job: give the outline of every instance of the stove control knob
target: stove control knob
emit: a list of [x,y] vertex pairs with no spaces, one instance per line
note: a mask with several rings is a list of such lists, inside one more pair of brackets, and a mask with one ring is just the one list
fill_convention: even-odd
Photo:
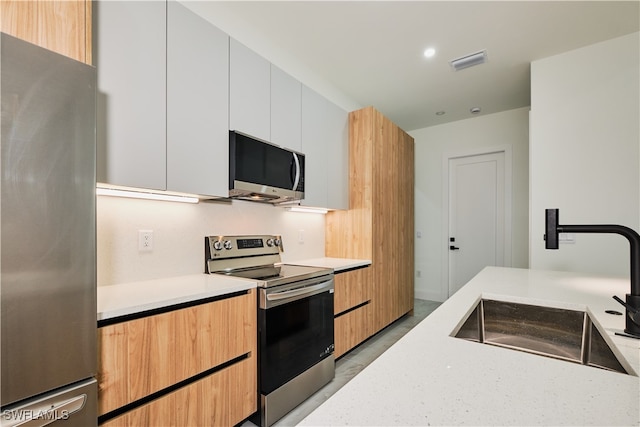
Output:
[[267,246],[271,247],[274,246],[275,243],[273,238],[268,238],[266,242]]
[[223,246],[222,242],[220,241],[215,241],[213,244],[213,248],[218,251],[222,250]]
[[226,250],[228,250],[232,249],[233,245],[232,247],[232,242],[227,240],[225,241],[224,241],[223,245]]
[[279,247],[281,244],[281,240],[278,238],[277,237],[274,241],[274,245]]

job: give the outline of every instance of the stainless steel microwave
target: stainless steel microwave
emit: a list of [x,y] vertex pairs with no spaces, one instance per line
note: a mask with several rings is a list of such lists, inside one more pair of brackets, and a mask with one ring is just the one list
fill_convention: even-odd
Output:
[[280,147],[235,131],[230,131],[229,138],[229,197],[233,198],[277,204],[296,201],[304,199],[305,169],[305,158],[304,154]]

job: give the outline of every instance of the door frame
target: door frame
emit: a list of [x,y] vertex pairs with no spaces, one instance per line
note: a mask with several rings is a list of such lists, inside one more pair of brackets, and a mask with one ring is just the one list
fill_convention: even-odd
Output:
[[441,294],[445,300],[449,298],[449,222],[450,215],[449,208],[449,176],[450,172],[449,167],[450,160],[460,158],[499,153],[504,153],[504,205],[505,209],[504,216],[504,267],[510,267],[512,263],[512,158],[512,149],[511,145],[502,145],[499,146],[468,149],[452,152],[447,152],[443,153],[442,174],[442,224],[441,228],[442,232],[441,238],[442,260],[441,269],[442,273]]

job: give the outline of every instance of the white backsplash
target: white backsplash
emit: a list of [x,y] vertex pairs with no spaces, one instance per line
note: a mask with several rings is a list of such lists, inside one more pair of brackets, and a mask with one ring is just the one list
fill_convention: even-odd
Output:
[[[161,278],[204,273],[204,235],[277,234],[282,235],[285,250],[282,256],[284,262],[324,256],[325,220],[324,215],[290,212],[278,207],[253,202],[235,201],[228,203],[202,202],[198,204],[190,204],[97,196],[97,272],[98,286],[126,283]],[[153,230],[153,251],[141,253],[138,248],[138,230]],[[299,241],[302,233],[303,242]]]

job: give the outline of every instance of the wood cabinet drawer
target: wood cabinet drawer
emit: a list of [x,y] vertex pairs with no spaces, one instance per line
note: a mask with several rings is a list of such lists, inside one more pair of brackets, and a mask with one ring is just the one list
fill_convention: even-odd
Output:
[[367,267],[342,273],[335,274],[334,279],[335,284],[334,299],[334,314],[338,314],[370,300],[371,296],[371,279],[370,274],[371,268]]
[[256,304],[255,289],[246,294],[151,316],[102,327],[98,329],[99,352],[99,370],[98,374],[99,390],[99,416],[104,414],[247,353],[255,354],[256,338]]
[[257,315],[255,289],[248,295],[213,302],[176,311],[175,366],[177,381],[185,379],[247,353],[254,351],[257,342],[255,325]]
[[337,359],[351,349],[365,340],[371,335],[370,304],[366,304],[358,308],[338,316],[334,319],[335,348],[334,355]]
[[231,426],[237,424],[257,410],[257,375],[255,365],[255,357],[250,357],[190,384],[100,425],[105,427],[154,426],[152,427],[172,426]]

